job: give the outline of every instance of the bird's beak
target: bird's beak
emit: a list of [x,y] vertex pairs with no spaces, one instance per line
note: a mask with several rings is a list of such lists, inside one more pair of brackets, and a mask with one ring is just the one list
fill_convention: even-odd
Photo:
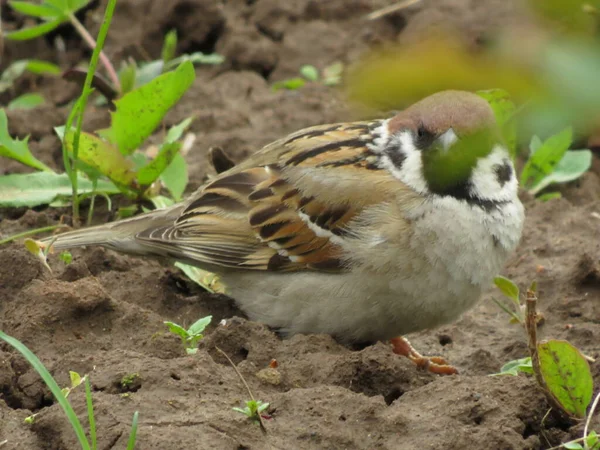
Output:
[[445,151],[447,151],[458,139],[458,137],[452,128],[449,128],[448,130],[441,135],[438,139],[438,140],[442,145]]

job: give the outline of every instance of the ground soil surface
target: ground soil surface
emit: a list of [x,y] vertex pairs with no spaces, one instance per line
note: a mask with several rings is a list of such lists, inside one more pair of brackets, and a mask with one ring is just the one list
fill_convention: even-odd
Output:
[[[501,295],[491,287],[477,306],[454,324],[409,336],[413,345],[426,354],[444,356],[459,368],[460,375],[442,377],[418,370],[412,363],[391,353],[390,347],[382,342],[359,350],[345,348],[326,335],[297,336],[283,340],[262,324],[247,321],[231,299],[205,292],[173,267],[96,248],[75,251],[70,266],[51,257],[52,274],[18,243],[0,247],[0,329],[24,342],[35,352],[62,385],[68,385],[68,370],[91,374],[100,449],[125,448],[134,410],[140,413],[138,449],[362,449],[373,448],[396,449],[544,449],[581,435],[583,425],[569,426],[550,416],[541,422],[549,407],[531,377],[489,377],[507,361],[527,356],[526,336],[490,299]],[[302,63],[322,68],[336,61],[351,63],[366,50],[393,41],[408,42],[424,38],[435,25],[453,26],[476,45],[496,28],[520,19],[510,1],[452,0],[426,1],[373,22],[363,20],[366,14],[391,3],[385,0],[225,0],[119,0],[106,50],[113,59],[158,57],[163,34],[174,26],[180,31],[179,52],[217,51],[227,59],[220,67],[198,67],[196,84],[166,118],[167,126],[195,113],[196,144],[186,156],[191,171],[189,193],[203,183],[210,172],[206,157],[209,146],[220,145],[237,161],[276,138],[310,125],[358,118],[337,89],[313,83],[297,91],[271,91],[272,82],[295,75]],[[592,172],[561,190],[564,198],[543,203],[524,196],[527,218],[522,244],[502,272],[523,287],[538,279],[539,308],[546,318],[540,329],[541,336],[568,340],[592,357],[600,357],[600,172],[597,157]],[[74,449],[79,447],[69,423],[36,372],[10,347],[0,343],[0,449]],[[63,124],[78,88],[64,80],[26,76],[0,98],[3,103],[23,92],[40,91],[50,102],[32,111],[9,111],[9,124],[12,135],[30,135],[31,150],[48,165],[61,168],[60,146],[52,127]],[[5,42],[4,67],[12,60],[31,57],[56,61],[66,68],[90,55],[71,28],[65,25],[45,39],[21,43]],[[56,222],[68,209],[0,209],[0,237]],[[249,398],[237,375],[216,347],[230,355],[257,398],[270,403],[266,434],[231,408]],[[186,356],[177,338],[166,331],[165,319],[188,325],[208,313],[215,317],[197,354]],[[105,1],[95,1],[80,16],[93,33],[97,32]],[[95,130],[108,123],[107,109],[91,106],[84,127]],[[25,24],[2,3],[3,28],[10,30]],[[81,418],[85,416],[83,389],[77,389],[69,396]],[[1,159],[0,174],[28,171],[22,165]],[[600,362],[590,364],[596,383],[600,386]],[[98,220],[114,219],[114,211],[107,216],[100,201]],[[58,52],[53,44],[60,37],[67,51]],[[33,425],[24,424],[24,418],[37,412]],[[268,369],[272,358],[278,361],[277,369]],[[598,418],[592,424],[600,431]]]

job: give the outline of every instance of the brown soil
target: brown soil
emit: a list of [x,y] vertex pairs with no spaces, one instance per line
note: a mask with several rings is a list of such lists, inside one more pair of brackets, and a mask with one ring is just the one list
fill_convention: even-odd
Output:
[[[541,422],[548,408],[532,377],[489,377],[507,361],[528,355],[524,333],[490,299],[501,296],[490,288],[478,306],[453,325],[409,336],[414,346],[425,353],[445,356],[460,369],[460,376],[440,377],[421,371],[382,343],[357,351],[343,347],[326,335],[297,336],[284,341],[263,325],[246,321],[231,299],[205,293],[174,268],[96,248],[74,252],[74,262],[67,266],[52,257],[50,274],[19,243],[0,247],[0,329],[26,343],[40,358],[62,385],[68,385],[68,370],[91,374],[100,449],[125,448],[134,410],[141,412],[137,449],[347,448],[431,449],[543,449],[581,435],[582,426],[569,427],[551,417]],[[218,144],[238,160],[270,141],[308,125],[345,120],[356,116],[336,90],[314,84],[294,92],[271,92],[270,83],[296,74],[301,64],[310,63],[322,68],[338,60],[350,63],[365,50],[389,41],[421,39],[438,23],[458,27],[471,42],[478,43],[495,27],[518,20],[510,1],[444,0],[423,3],[373,22],[363,21],[364,14],[391,3],[383,0],[233,0],[218,2],[199,0],[120,0],[107,45],[107,54],[116,59],[159,55],[162,36],[172,27],[178,27],[181,52],[218,51],[228,59],[222,67],[197,69],[197,82],[166,120],[168,125],[196,113],[193,129],[199,140],[187,156],[191,175],[190,192],[207,177],[207,148]],[[600,356],[600,319],[599,163],[591,173],[563,190],[563,199],[543,203],[524,197],[528,216],[522,244],[504,271],[522,287],[539,280],[539,306],[545,317],[541,336],[568,340],[592,357]],[[9,346],[0,344],[0,448],[4,449],[73,449],[79,446],[64,414],[34,370]],[[26,76],[13,90],[0,96],[2,102],[30,89],[43,92],[51,105],[24,112],[9,112],[10,132],[20,136],[31,135],[31,149],[46,163],[60,168],[60,148],[51,128],[64,122],[77,88],[61,80]],[[67,25],[47,38],[20,44],[6,42],[4,64],[25,57],[48,58],[67,66],[90,54]],[[0,236],[57,222],[61,210],[0,209]],[[215,318],[197,354],[186,357],[177,338],[165,332],[164,319],[187,325],[210,313]],[[249,398],[237,375],[215,347],[229,353],[257,398],[270,403],[266,436],[259,427],[231,409]],[[95,1],[82,17],[93,32],[97,31],[105,1]],[[84,126],[95,129],[107,123],[107,110],[91,107]],[[81,418],[86,415],[82,388],[69,396]],[[27,171],[23,166],[2,159],[0,174]],[[20,20],[2,7],[6,30],[23,25]],[[67,52],[57,56],[52,43],[57,36],[65,40]],[[591,365],[596,384],[600,386],[600,361]],[[38,412],[33,425],[23,424],[23,418]],[[122,378],[134,374],[134,382],[123,386]],[[267,369],[272,358],[279,362],[278,369]]]

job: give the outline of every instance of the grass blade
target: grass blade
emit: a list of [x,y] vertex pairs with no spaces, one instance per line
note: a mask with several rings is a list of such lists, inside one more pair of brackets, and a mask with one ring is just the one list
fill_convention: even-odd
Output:
[[0,338],[20,352],[31,365],[39,374],[65,412],[76,434],[82,449],[86,450],[90,450],[90,446],[87,440],[84,430],[71,405],[63,393],[55,380],[37,356],[21,342],[15,338],[11,337],[0,331]]
[[96,428],[92,397],[90,383],[88,374],[84,377],[85,383],[85,391],[86,401],[88,416],[90,430],[89,434],[90,434],[91,445],[93,450],[97,450]]
[[134,450],[136,442],[136,438],[138,425],[138,418],[139,414],[136,410],[133,416],[132,425],[132,426],[129,439],[128,441],[127,450]]

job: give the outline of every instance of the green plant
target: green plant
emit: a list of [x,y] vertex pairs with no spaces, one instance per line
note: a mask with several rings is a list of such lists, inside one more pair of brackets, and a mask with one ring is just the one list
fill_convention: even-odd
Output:
[[[538,195],[547,187],[552,184],[570,182],[580,177],[591,167],[592,153],[589,149],[573,150],[568,150],[572,143],[573,137],[572,129],[569,127],[556,134],[551,136],[542,142],[538,136],[533,135],[529,147],[529,157],[522,171],[520,178],[521,185],[529,192],[534,195]],[[543,200],[560,197],[560,192],[551,192],[538,197]]]
[[231,408],[235,411],[243,414],[247,416],[251,420],[259,422],[259,416],[269,407],[269,403],[264,403],[259,400],[250,400],[245,402],[245,406],[243,409],[237,407]]
[[519,359],[510,361],[502,366],[500,372],[491,375],[511,375],[515,376],[520,373],[533,374],[532,362],[531,357],[526,357]]
[[[176,30],[171,30],[165,36],[161,53],[161,59],[144,62],[138,62],[131,60],[122,65],[118,73],[122,88],[120,94],[124,94],[149,82],[164,73],[174,69],[184,62],[189,62],[195,65],[199,64],[214,65],[220,64],[224,61],[224,57],[216,53],[208,54],[198,52],[176,56],[176,49],[178,40]],[[109,100],[113,100],[119,93],[115,92]]]
[[[536,311],[537,300],[535,282],[526,293],[525,314],[518,317],[519,321],[524,325],[528,335],[528,344],[530,357],[512,361],[504,365],[499,373],[493,375],[516,375],[520,372],[533,374],[552,408],[562,417],[568,421],[575,421],[586,417],[586,412],[592,398],[593,390],[593,381],[587,359],[581,352],[567,341],[559,340],[537,341],[537,324],[539,317]],[[511,281],[501,277],[496,279],[498,287],[515,303],[515,307],[520,309],[518,287]],[[503,308],[516,319],[516,315],[507,309]],[[589,414],[593,414],[593,407]]]
[[122,388],[127,389],[131,387],[135,382],[139,380],[140,376],[139,373],[130,373],[132,374],[127,374],[123,376],[120,383]]
[[[74,431],[83,450],[97,449],[96,428],[89,375],[85,375],[83,378],[75,372],[70,372],[71,387],[63,389],[60,388],[56,381],[36,355],[18,340],[0,331],[0,339],[4,341],[20,352],[32,367],[36,370],[52,393],[64,411]],[[89,426],[89,441],[80,421],[67,398],[72,389],[83,382],[84,384]],[[132,427],[127,448],[129,450],[133,450],[135,446],[135,438],[137,430],[138,412],[136,411],[133,416]]]
[[[14,10],[20,13],[42,21],[39,25],[7,33],[5,35],[7,39],[16,40],[27,40],[39,37],[44,35],[66,22],[70,22],[78,33],[91,49],[95,50],[99,46],[101,50],[102,45],[96,42],[81,22],[76,17],[77,12],[88,5],[91,0],[45,0],[39,4],[26,1],[10,1],[9,4]],[[120,82],[113,66],[107,56],[100,50],[100,59],[105,68],[108,75],[117,91],[120,91]]]
[[275,91],[281,89],[296,90],[304,86],[308,82],[320,82],[327,86],[340,85],[342,73],[344,69],[342,62],[336,62],[326,67],[321,73],[315,66],[309,65],[303,65],[299,70],[300,77],[296,77],[275,82],[271,88]]
[[187,164],[179,153],[182,144],[179,139],[190,124],[192,119],[185,120],[168,131],[155,158],[151,159],[138,149],[140,145],[157,128],[166,112],[174,105],[194,81],[193,63],[185,62],[172,72],[167,72],[141,87],[130,92],[115,102],[117,109],[112,114],[111,127],[93,134],[66,127],[59,127],[56,131],[64,143],[66,174],[57,174],[32,155],[25,140],[12,139],[9,135],[4,111],[0,111],[0,155],[14,159],[42,171],[34,174],[16,174],[0,177],[0,206],[35,206],[40,204],[56,202],[70,194],[74,205],[74,214],[78,213],[75,206],[82,198],[122,193],[136,199],[156,197],[155,190],[150,187],[159,178],[175,200],[180,200],[187,183]]
[[54,76],[58,75],[62,72],[59,67],[52,63],[40,60],[29,59],[25,60],[18,60],[13,62],[4,70],[0,76],[0,94],[12,88],[16,80],[26,72],[28,72],[39,75],[50,75]]
[[[494,283],[508,299],[510,299],[512,303],[512,309],[506,306],[501,302],[492,297],[492,299],[501,309],[511,316],[511,323],[516,323],[525,324],[524,311],[524,305],[521,305],[520,298],[520,292],[518,286],[511,280],[502,276],[498,276],[494,278]],[[533,284],[531,288],[535,288]]]
[[170,332],[179,336],[185,349],[187,354],[194,354],[198,352],[197,343],[204,337],[203,333],[205,329],[210,323],[212,319],[212,316],[207,316],[198,320],[187,329],[173,322],[165,321],[164,324],[168,326]]

